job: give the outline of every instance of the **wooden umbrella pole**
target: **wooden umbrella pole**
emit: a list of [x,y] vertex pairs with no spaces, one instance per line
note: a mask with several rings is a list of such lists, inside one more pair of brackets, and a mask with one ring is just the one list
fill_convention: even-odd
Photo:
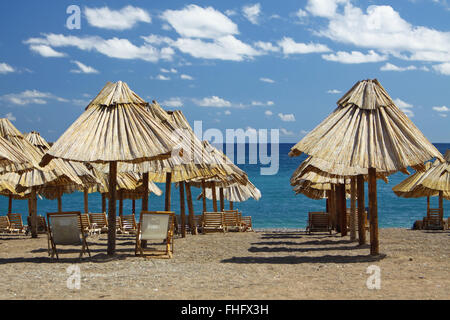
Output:
[[171,184],[172,174],[173,173],[170,172],[166,173],[166,183],[165,202],[165,211],[170,211],[171,209]]
[[84,211],[85,213],[89,213],[88,204],[88,188],[84,188]]
[[149,177],[149,173],[147,172],[143,174],[143,186],[144,188],[142,200],[142,211],[148,211],[148,191]]
[[8,213],[12,213],[12,195],[9,195],[8,204]]
[[108,215],[108,237],[107,254],[111,256],[115,254],[116,238],[116,196],[117,174],[117,161],[113,161],[109,163],[109,192]]
[[179,183],[180,201],[180,210],[181,228],[181,232],[182,238],[185,238],[186,236],[186,231],[185,224],[186,226],[185,219],[185,205],[184,186],[184,181],[180,181]]
[[376,168],[369,168],[369,204],[370,226],[370,255],[379,255],[378,219],[377,210],[377,189],[376,172]]
[[335,189],[334,193],[335,199],[335,216],[336,230],[339,234],[341,231],[341,214],[340,216],[341,208],[341,204],[340,189],[340,185],[335,185]]
[[27,200],[28,200],[28,209],[29,217],[31,217],[32,213],[32,202],[31,195],[30,195]]
[[62,212],[62,199],[61,195],[58,195],[57,201],[58,203],[58,212]]
[[123,213],[123,192],[121,189],[119,192],[119,216],[122,217]]
[[36,195],[36,191],[35,187],[32,187],[31,190],[31,202],[32,204],[31,209],[32,207],[31,214],[31,234],[32,238],[36,238],[38,237],[37,230],[37,214]]
[[443,218],[444,209],[443,206],[443,191],[439,191],[439,218],[442,222]]
[[103,192],[101,195],[102,201],[102,212],[105,212],[106,214],[106,196]]
[[202,198],[203,208],[203,212],[206,212],[207,211],[206,200],[206,190],[205,181],[203,180],[201,181],[202,187],[203,196]]
[[364,179],[363,175],[358,175],[357,178],[357,188],[358,220],[358,229],[359,245],[363,245],[366,244],[366,232],[365,227],[366,229],[365,223],[366,219],[365,214],[365,198],[364,183]]
[[234,210],[233,205],[234,205],[233,201],[229,201],[229,208],[230,210]]
[[427,196],[427,217],[431,216],[430,215],[430,196]]
[[334,229],[336,228],[335,219],[335,207],[334,190],[334,186],[332,183],[331,186],[329,193],[329,211],[331,218],[332,229]]
[[135,212],[135,199],[132,199],[132,213],[134,216]]
[[329,204],[330,192],[328,189],[326,192],[326,212],[329,213],[330,213],[330,208]]
[[340,201],[341,207],[340,211],[341,217],[340,215],[341,221],[341,234],[342,236],[346,236],[348,232],[347,222],[346,197],[346,189],[345,184],[341,184],[340,187],[340,196],[341,200]]
[[224,205],[225,207],[224,200],[224,191],[222,187],[220,189],[219,187],[220,203],[220,211],[223,212],[224,210]]
[[189,218],[188,216],[189,226],[192,235],[197,234],[197,228],[195,227],[194,220],[194,211],[192,197],[191,188],[189,183],[187,182],[185,183],[186,189],[186,195],[188,206]]
[[351,199],[350,218],[350,222],[349,220],[350,228],[350,240],[355,242],[356,238],[356,188],[356,177],[352,177],[350,186],[351,190]]
[[211,185],[212,195],[213,201],[212,199],[213,203],[213,208],[214,212],[218,212],[217,203],[217,198],[216,193],[215,182],[212,182]]

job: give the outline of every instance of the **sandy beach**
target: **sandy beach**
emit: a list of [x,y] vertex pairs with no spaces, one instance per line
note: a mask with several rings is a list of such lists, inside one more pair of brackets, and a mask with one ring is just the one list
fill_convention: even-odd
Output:
[[[36,239],[14,235],[0,235],[0,287],[0,299],[257,299],[450,299],[450,260],[450,231],[416,231],[404,229],[380,229],[380,247],[383,254],[380,258],[369,257],[368,245],[361,247],[347,238],[336,235],[318,234],[308,235],[302,230],[260,230],[256,232],[197,235],[174,239],[174,259],[145,259],[134,256],[134,239],[129,236],[119,236],[117,243],[117,256],[112,259],[106,257],[106,235],[88,237],[92,257],[79,260],[77,251],[63,248],[59,261],[52,261],[47,255],[47,240],[45,234]],[[372,265],[379,266],[381,274],[381,288],[369,290],[366,284],[368,277],[367,268]],[[79,265],[81,280],[80,289],[69,289],[66,282],[70,275],[66,269],[73,264]]]

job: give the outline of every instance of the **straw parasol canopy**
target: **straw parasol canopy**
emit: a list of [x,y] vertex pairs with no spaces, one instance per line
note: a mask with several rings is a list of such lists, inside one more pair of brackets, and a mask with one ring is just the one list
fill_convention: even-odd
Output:
[[426,172],[417,172],[412,175],[394,187],[393,188],[394,193],[398,196],[408,198],[429,197],[434,196],[438,196],[441,191],[443,198],[450,200],[450,148],[444,156],[445,162],[441,163],[437,160],[432,163],[428,162],[426,165]]
[[[323,121],[292,148],[289,154],[292,157],[305,153],[313,157],[315,167],[323,172],[344,177],[351,177],[368,175],[369,185],[369,208],[371,227],[371,255],[379,255],[376,189],[376,182],[377,174],[389,175],[398,171],[407,173],[407,167],[411,166],[416,170],[421,171],[425,169],[424,163],[433,158],[443,161],[442,155],[425,137],[407,116],[398,108],[378,81],[376,79],[359,81],[337,102],[337,108]],[[342,211],[342,225],[346,223],[345,215]],[[346,235],[346,228],[342,228],[342,235]]]
[[[258,201],[261,197],[261,191],[249,181],[248,181],[247,185],[235,184],[223,188],[224,199],[233,202],[242,202],[246,201],[251,198]],[[208,188],[206,190],[206,196],[209,200],[213,200],[212,189]],[[198,196],[198,200],[203,197],[203,192]],[[216,198],[219,197],[216,189]]]
[[33,131],[30,132],[24,135],[24,138],[28,141],[33,145],[38,148],[41,152],[45,153],[49,148],[50,150],[50,146],[46,140],[41,136],[39,132]]
[[[120,81],[116,83],[107,83],[98,95],[91,102],[80,116],[51,147],[42,159],[41,164],[46,165],[54,158],[59,158],[67,160],[88,163],[109,163],[109,190],[115,190],[117,178],[117,162],[136,163],[167,158],[171,156],[172,151],[178,152],[177,143],[173,138],[170,131],[152,117],[145,109],[149,105],[128,87],[126,83]],[[110,227],[108,233],[108,254],[112,256],[115,252],[116,198],[115,191],[109,199],[108,216]]]

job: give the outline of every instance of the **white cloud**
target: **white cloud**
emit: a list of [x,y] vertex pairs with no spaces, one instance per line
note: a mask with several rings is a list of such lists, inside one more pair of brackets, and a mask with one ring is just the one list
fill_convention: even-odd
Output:
[[273,112],[269,110],[266,110],[264,114],[267,116],[272,116],[273,114]]
[[231,115],[231,112],[228,110],[227,110],[223,113],[226,115]]
[[387,63],[381,67],[380,70],[383,71],[393,71],[400,72],[412,70],[417,70],[417,67],[416,67],[412,65],[405,67],[400,67],[390,63]]
[[282,135],[286,136],[290,136],[294,135],[294,132],[286,129],[284,128],[280,128],[280,131]]
[[446,62],[448,63],[444,63],[436,65],[433,66],[433,69],[439,73],[445,75],[450,75],[450,62]]
[[254,43],[255,47],[256,47],[266,52],[279,52],[280,50],[280,48],[276,46],[275,46],[270,42],[269,42],[258,41]]
[[282,40],[278,41],[278,45],[282,48],[283,53],[287,55],[292,54],[299,54],[318,53],[329,52],[330,50],[326,45],[320,44],[310,43],[308,44],[295,42],[292,38],[284,37]]
[[335,16],[338,5],[339,4],[350,2],[347,0],[308,0],[307,7],[306,5],[306,10],[312,14],[312,15],[322,17],[327,17],[329,18]]
[[309,131],[305,130],[301,130],[300,133],[301,135],[305,135],[309,133]]
[[333,90],[328,90],[327,93],[332,94],[337,94],[341,93],[341,91],[336,89],[331,89]]
[[274,105],[274,102],[272,101],[263,102],[257,101],[252,101],[251,104],[251,106],[270,106]]
[[214,39],[229,35],[239,34],[237,25],[234,23],[225,15],[211,7],[204,8],[191,4],[180,10],[167,10],[162,13],[161,18],[165,20],[183,37],[190,37]]
[[[23,43],[30,45],[30,49],[36,46],[48,47],[54,51],[51,47],[75,47],[84,51],[96,51],[111,58],[126,59],[139,59],[151,62],[156,62],[162,59],[167,60],[171,60],[174,53],[173,49],[169,47],[158,49],[147,43],[141,46],[136,46],[127,39],[120,39],[115,37],[110,39],[106,39],[96,36],[81,37],[75,36],[68,36],[60,34],[47,34],[42,38],[30,38]],[[41,53],[42,55],[45,51],[44,49]],[[52,52],[45,52],[48,54]]]
[[5,63],[0,63],[0,74],[5,74],[13,72],[15,72],[15,69],[11,66]]
[[268,83],[275,83],[275,81],[269,78],[265,78],[263,77],[259,79],[260,81]]
[[148,35],[150,36],[141,36],[141,37],[146,43],[156,45],[168,44],[169,45],[173,43],[174,41],[174,40],[168,37],[161,36],[153,34]]
[[442,107],[435,106],[437,107],[433,107],[432,109],[438,112],[450,112],[450,108],[449,108],[445,106],[440,106]]
[[160,71],[164,73],[177,73],[178,71],[176,69],[172,68],[170,69],[160,68]]
[[200,39],[180,38],[173,44],[182,52],[189,54],[195,58],[212,59],[224,60],[241,61],[245,59],[250,59],[255,56],[262,54],[249,45],[242,42],[231,35],[229,35],[217,39],[212,42],[207,42]]
[[64,57],[67,55],[64,53],[62,53],[55,50],[51,47],[47,45],[42,44],[40,45],[31,45],[30,48],[33,51],[39,54],[44,57]]
[[16,117],[10,112],[5,115],[5,116],[8,120],[12,121],[12,122],[16,120]]
[[177,97],[173,97],[175,98],[171,98],[162,102],[161,104],[166,107],[174,107],[178,108],[183,106],[183,104],[181,98]]
[[204,107],[229,107],[231,106],[231,102],[228,101],[218,97],[219,96],[212,96],[210,97],[206,97],[200,100],[194,99],[193,100],[194,103],[199,106]]
[[305,11],[301,9],[299,9],[296,13],[295,11],[295,16],[299,18],[301,20],[309,15],[308,14],[306,11]]
[[332,61],[347,64],[371,63],[376,62],[384,61],[389,58],[385,55],[380,55],[371,49],[368,54],[364,54],[358,51],[353,51],[349,53],[342,51],[338,51],[337,53],[327,54],[322,55],[322,58],[328,61]]
[[171,79],[170,77],[162,75],[163,74],[158,74],[160,75],[157,75],[155,79],[158,80],[167,81]]
[[181,79],[186,80],[193,80],[195,79],[191,76],[186,74],[181,74],[180,77]]
[[48,100],[55,100],[59,102],[66,102],[69,100],[62,98],[58,97],[50,93],[46,93],[35,90],[26,90],[22,92],[17,94],[13,93],[0,96],[0,100],[16,105],[42,104],[47,104]]
[[285,114],[279,113],[278,115],[281,120],[285,122],[294,122],[295,120],[295,116],[292,114]]
[[86,65],[78,61],[72,61],[72,63],[76,64],[78,67],[78,69],[71,70],[72,73],[78,73],[91,74],[95,74],[99,73],[98,70],[97,70],[92,67]]
[[237,14],[238,13],[234,10],[228,9],[229,10],[225,10],[225,14],[228,16],[233,16]]
[[143,9],[135,7],[129,5],[125,7],[120,10],[112,10],[107,7],[97,8],[90,8],[86,7],[84,11],[86,17],[89,24],[92,26],[105,29],[118,30],[126,30],[132,28],[139,22],[151,23],[151,18],[147,11]]
[[408,117],[414,117],[414,113],[411,109],[415,108],[414,107],[413,105],[402,100],[398,98],[394,100],[394,102],[398,108],[399,107]]
[[258,19],[261,12],[261,6],[259,3],[255,3],[257,4],[245,6],[242,8],[243,14],[252,24],[257,24],[259,23]]

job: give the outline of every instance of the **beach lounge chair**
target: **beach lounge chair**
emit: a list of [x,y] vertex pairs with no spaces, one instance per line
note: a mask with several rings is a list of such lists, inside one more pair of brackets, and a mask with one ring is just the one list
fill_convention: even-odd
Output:
[[[154,257],[163,257],[172,258],[173,254],[174,215],[174,212],[168,211],[141,211],[140,217],[136,235],[135,255],[139,255],[145,258]],[[147,249],[149,241],[162,241],[165,246],[165,250]],[[147,241],[147,247],[143,249],[142,241]]]
[[[84,226],[81,219],[81,212],[56,212],[54,213],[47,213],[48,229],[48,238],[50,246],[49,254],[53,259],[55,255],[58,260],[59,258],[57,246],[76,245],[81,245],[80,259],[86,251],[90,257],[90,253],[84,232],[81,230]],[[81,222],[81,228],[79,227]]]
[[234,230],[239,231],[242,229],[242,225],[240,220],[240,216],[238,210],[224,210],[223,212],[224,218],[224,222],[227,230]]
[[430,208],[427,213],[427,217],[425,217],[423,221],[424,223],[423,228],[427,230],[444,230],[443,210],[442,210],[438,208]]
[[[46,234],[47,232],[47,226],[46,222],[45,217],[39,215],[38,217],[37,215],[37,233],[40,234]],[[27,225],[25,233],[27,235],[31,233],[31,217],[29,216],[27,216]]]
[[203,212],[202,225],[202,233],[215,232],[221,232],[225,233],[227,230],[224,219],[224,216],[223,212]]
[[136,234],[137,230],[137,226],[134,213],[130,215],[122,215],[119,219],[120,231],[124,234]]
[[[250,216],[241,216],[241,221],[242,227],[241,231],[245,232],[246,231],[254,231],[252,225],[252,217]],[[241,212],[240,214],[242,215]]]
[[10,228],[12,232],[25,233],[26,231],[26,229],[23,223],[21,214],[17,213],[8,213],[8,217],[10,224]]
[[102,212],[104,213],[89,213],[89,218],[91,223],[95,223],[98,229],[99,228],[100,228],[102,233],[106,233],[108,230],[108,221],[106,213]]
[[330,216],[328,213],[324,212],[309,212],[308,217],[308,225],[306,229],[309,235],[313,232],[328,232],[331,234],[332,229],[331,226]]
[[0,216],[0,232],[3,233],[9,233],[11,232],[11,228],[8,216]]
[[89,216],[89,214],[85,213],[84,214],[80,214],[79,228],[84,232],[86,236],[88,236],[101,233],[101,228],[98,227],[95,223],[91,223]]

